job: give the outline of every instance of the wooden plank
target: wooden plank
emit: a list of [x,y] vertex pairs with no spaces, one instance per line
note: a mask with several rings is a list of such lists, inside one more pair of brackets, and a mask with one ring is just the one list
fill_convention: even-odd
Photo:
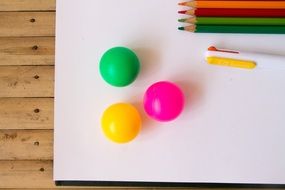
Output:
[[53,130],[0,130],[0,160],[52,160],[53,156]]
[[54,183],[52,179],[52,167],[53,169],[52,161],[0,161],[0,188],[51,188],[55,187]]
[[[0,188],[35,188],[40,189],[38,188],[52,189],[56,188],[53,181],[52,169],[53,167],[52,161],[0,161]],[[93,188],[95,187],[89,189],[106,190],[114,190],[117,188]],[[156,188],[136,188],[142,190],[154,189]],[[77,188],[72,188],[72,190],[78,189],[81,187],[75,187]],[[121,188],[126,190],[130,188]],[[199,189],[202,190],[204,189]]]
[[[4,183],[0,183],[0,189],[7,188],[17,190],[26,190],[31,189],[31,190],[35,188],[39,190],[47,190],[62,189],[62,187],[55,187],[52,176],[53,168],[52,161],[0,161],[0,181]],[[104,187],[84,187],[67,187],[67,189],[73,190],[86,188],[90,189],[99,190],[114,190],[119,189],[126,190],[130,189],[145,190],[158,190],[163,188],[151,188],[153,187],[145,188],[140,187],[138,188],[122,187],[118,188]],[[204,188],[190,188],[196,190],[211,190]],[[181,189],[179,188],[167,188],[170,190]]]
[[0,97],[53,97],[54,75],[54,66],[0,66]]
[[55,43],[55,38],[53,37],[11,37],[0,37],[0,65],[54,65]]
[[0,129],[53,129],[53,120],[54,98],[0,98]]
[[0,36],[5,36],[3,37],[10,36],[54,36],[55,34],[55,13],[53,12],[0,12]]
[[0,11],[38,11],[36,10],[42,11],[55,10],[55,0],[1,0],[0,3]]

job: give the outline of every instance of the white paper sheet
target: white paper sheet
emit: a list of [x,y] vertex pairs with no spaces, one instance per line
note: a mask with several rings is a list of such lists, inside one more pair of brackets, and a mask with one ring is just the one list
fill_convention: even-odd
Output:
[[[57,7],[55,113],[54,180],[113,181],[178,182],[258,183],[285,184],[285,72],[277,70],[255,70],[251,71],[230,68],[210,66],[205,63],[203,55],[208,46],[213,45],[222,48],[229,48],[237,50],[285,54],[285,35],[210,34],[195,34],[176,30],[179,25],[176,20],[183,17],[176,12],[184,8],[177,6],[178,1],[149,0],[57,0]],[[145,114],[142,107],[143,94],[149,85],[160,80],[169,80],[181,86],[186,96],[186,106],[181,116],[173,122],[161,123],[154,121]],[[105,138],[100,126],[100,118],[104,109],[113,103],[122,101],[134,104],[141,113],[143,120],[143,128],[138,137],[130,143],[121,145],[115,144]],[[114,46],[124,46],[134,49],[141,61],[142,69],[136,81],[126,88],[115,88],[105,83],[99,75],[98,66],[100,58],[105,51]]]

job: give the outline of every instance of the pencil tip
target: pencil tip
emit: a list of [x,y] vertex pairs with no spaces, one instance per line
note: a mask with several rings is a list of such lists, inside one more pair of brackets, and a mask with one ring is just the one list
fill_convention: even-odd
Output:
[[178,22],[186,22],[187,19],[183,19],[185,18],[181,19],[178,19]]
[[178,27],[178,30],[185,30],[185,27]]
[[183,6],[186,5],[187,2],[181,2],[177,4]]
[[179,14],[186,14],[187,11],[185,10],[181,10],[183,11],[178,11]]

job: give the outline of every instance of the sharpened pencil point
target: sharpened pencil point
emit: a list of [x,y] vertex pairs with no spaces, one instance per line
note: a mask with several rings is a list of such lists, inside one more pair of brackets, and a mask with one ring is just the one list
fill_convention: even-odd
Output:
[[185,30],[185,27],[178,27],[178,30]]
[[179,14],[186,14],[188,12],[185,10],[181,10],[183,11],[178,11]]
[[186,22],[188,20],[186,19],[182,18],[184,19],[178,19],[178,22]]
[[178,3],[178,5],[184,6],[188,3],[186,2],[182,2]]

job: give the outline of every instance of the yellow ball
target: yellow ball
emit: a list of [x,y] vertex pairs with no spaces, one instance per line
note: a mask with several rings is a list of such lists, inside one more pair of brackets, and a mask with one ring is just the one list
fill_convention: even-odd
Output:
[[134,139],[138,134],[140,130],[141,126],[141,118],[139,113],[135,107],[130,104],[124,103],[118,103],[112,105],[105,110],[102,117],[101,121],[102,129],[106,137],[113,141],[113,142],[120,143],[126,143]]

